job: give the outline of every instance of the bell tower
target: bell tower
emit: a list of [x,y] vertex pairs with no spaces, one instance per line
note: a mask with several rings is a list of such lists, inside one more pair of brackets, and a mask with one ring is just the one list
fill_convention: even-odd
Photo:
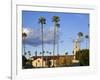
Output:
[[78,61],[76,59],[76,52],[80,50],[79,43],[79,41],[77,40],[74,41],[73,49],[74,61]]

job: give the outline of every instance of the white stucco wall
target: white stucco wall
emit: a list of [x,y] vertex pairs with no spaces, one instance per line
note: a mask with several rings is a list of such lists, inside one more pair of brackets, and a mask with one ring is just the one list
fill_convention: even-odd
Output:
[[[32,61],[32,65],[35,67],[41,67],[45,67],[45,61],[44,61],[40,58],[37,59]],[[43,62],[43,66],[42,66],[42,62]]]

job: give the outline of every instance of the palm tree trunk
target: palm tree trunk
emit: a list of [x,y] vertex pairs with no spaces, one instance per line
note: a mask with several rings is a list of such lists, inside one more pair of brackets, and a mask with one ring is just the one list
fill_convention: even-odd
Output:
[[[57,34],[58,34],[57,37],[57,55],[59,55],[59,36],[58,32],[59,33],[57,29]],[[58,57],[58,66],[59,64],[59,56]]]
[[54,62],[55,50],[55,41],[56,29],[56,25],[54,25],[54,36],[53,47],[53,68],[54,66]]
[[42,66],[43,68],[43,64],[44,54],[43,51],[44,53],[44,49],[43,38],[43,24],[41,24],[41,28],[42,38]]

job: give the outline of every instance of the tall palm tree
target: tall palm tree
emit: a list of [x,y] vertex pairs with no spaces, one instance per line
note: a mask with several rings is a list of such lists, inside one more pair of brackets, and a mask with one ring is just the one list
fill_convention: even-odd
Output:
[[27,36],[27,34],[25,32],[23,33],[22,34],[23,43],[24,55],[26,55],[25,46],[25,39]]
[[88,43],[89,35],[85,35],[86,41],[86,50],[88,47]]
[[43,61],[44,53],[43,50],[44,52],[44,48],[43,35],[43,27],[45,23],[46,25],[46,19],[42,16],[41,16],[38,21],[41,26],[41,32],[42,36],[41,34],[42,42],[42,68],[43,66]]
[[52,21],[54,24],[54,35],[53,48],[53,68],[54,66],[54,61],[55,49],[55,45],[56,33],[57,28],[59,24],[58,23],[60,20],[58,16],[53,16]]
[[[83,37],[83,33],[82,32],[78,32],[78,41],[80,44],[81,45],[82,37]],[[80,46],[80,47],[81,47],[81,46]]]

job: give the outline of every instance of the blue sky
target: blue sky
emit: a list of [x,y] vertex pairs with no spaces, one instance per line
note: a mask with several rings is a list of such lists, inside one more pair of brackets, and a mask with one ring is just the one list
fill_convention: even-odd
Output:
[[[52,44],[53,28],[52,17],[55,16],[59,16],[60,18],[59,25],[60,23],[59,34],[60,37],[59,42],[60,42],[59,44],[60,48],[59,46],[59,52],[60,54],[64,54],[65,52],[69,52],[67,53],[72,54],[73,48],[73,39],[76,39],[77,38],[77,34],[78,32],[82,32],[84,35],[88,34],[89,30],[88,28],[89,20],[89,14],[75,13],[64,13],[56,12],[58,13],[52,12],[42,12],[26,11],[22,11],[22,24],[23,30],[27,32],[29,35],[27,36],[29,36],[25,42],[26,46],[26,52],[29,51],[31,51],[32,55],[34,55],[34,53],[37,49],[38,53],[41,51],[41,43],[39,42],[42,42],[37,39],[40,38],[41,33],[40,32],[40,24],[38,24],[38,20],[40,16],[44,16],[46,19],[46,25],[44,25],[44,35],[47,35],[45,36],[46,41],[44,45],[45,52],[46,51],[50,51],[52,52],[53,45]],[[86,46],[85,40],[84,39],[81,45],[81,48],[85,48]]]

